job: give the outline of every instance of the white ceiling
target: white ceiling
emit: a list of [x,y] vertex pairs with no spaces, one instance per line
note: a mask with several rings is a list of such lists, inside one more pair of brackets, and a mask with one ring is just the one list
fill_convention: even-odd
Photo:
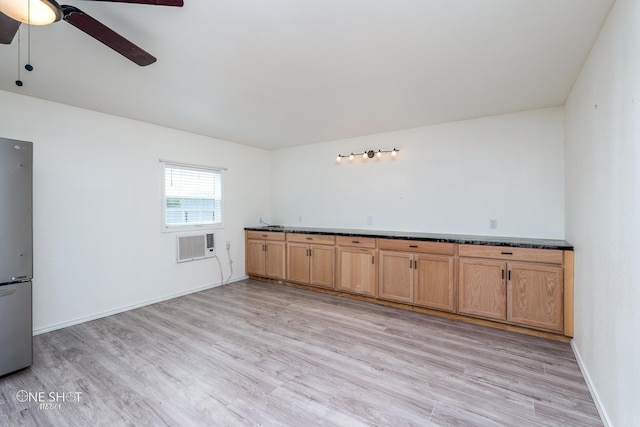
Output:
[[[158,57],[157,63],[140,68],[63,21],[44,27],[31,27],[31,61],[35,71],[20,71],[24,86],[16,87],[18,44],[0,45],[0,89],[259,147],[271,149],[563,104],[614,0],[186,0],[183,8],[71,0],[61,2],[76,6]],[[23,64],[26,58],[27,25],[21,27]]]

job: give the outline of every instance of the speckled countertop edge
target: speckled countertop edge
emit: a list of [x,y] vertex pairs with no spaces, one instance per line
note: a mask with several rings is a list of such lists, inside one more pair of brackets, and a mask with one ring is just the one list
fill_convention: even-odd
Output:
[[318,234],[357,237],[388,238],[407,240],[430,241],[464,244],[485,245],[545,249],[574,250],[574,246],[563,240],[510,237],[443,234],[395,231],[323,228],[291,227],[287,226],[267,226],[263,227],[244,227],[248,231],[280,232],[291,233]]

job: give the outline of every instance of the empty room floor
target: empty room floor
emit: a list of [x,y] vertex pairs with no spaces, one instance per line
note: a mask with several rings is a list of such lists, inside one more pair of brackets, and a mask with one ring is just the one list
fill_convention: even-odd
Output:
[[205,426],[229,425],[296,426],[314,425],[345,426],[602,426],[600,419],[569,344],[519,334],[276,284],[245,280],[34,337],[34,366],[0,379],[0,426],[94,426],[98,425]]

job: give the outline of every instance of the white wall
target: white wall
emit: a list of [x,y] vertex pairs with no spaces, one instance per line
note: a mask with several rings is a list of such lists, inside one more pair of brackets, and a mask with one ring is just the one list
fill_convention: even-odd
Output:
[[[291,225],[347,228],[400,230],[443,233],[514,236],[564,239],[564,186],[563,109],[558,107],[418,128],[278,150],[273,152],[272,173],[272,222]],[[387,158],[367,160],[362,159],[335,161],[337,155],[369,149],[391,149],[395,147],[400,150],[396,159]],[[490,230],[488,221],[493,218],[498,219],[498,229]],[[368,224],[368,216],[373,216],[373,225]]]
[[566,110],[566,238],[575,244],[575,330],[574,347],[607,421],[612,426],[637,426],[640,419],[640,400],[637,395],[640,384],[640,234],[640,77],[640,2],[633,0],[617,0],[567,101]]
[[254,224],[256,216],[268,214],[270,195],[268,179],[270,155],[265,151],[223,141],[0,91],[0,136],[34,142],[34,330],[41,332],[96,316],[220,283],[220,271],[214,259],[175,264],[175,233],[161,233],[160,158],[190,163],[228,167],[225,177],[225,228],[215,231],[225,281],[230,272],[224,242],[230,240],[234,265],[234,280],[244,277],[244,226]]

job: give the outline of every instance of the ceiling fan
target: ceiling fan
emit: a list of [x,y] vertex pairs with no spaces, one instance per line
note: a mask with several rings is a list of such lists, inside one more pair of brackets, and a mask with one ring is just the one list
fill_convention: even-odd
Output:
[[[74,6],[58,4],[55,0],[0,0],[0,44],[11,44],[22,23],[33,25],[47,25],[58,21],[62,19],[139,65],[144,66],[154,63],[156,58],[95,19]],[[104,1],[182,7],[184,0],[90,0],[94,1]]]

